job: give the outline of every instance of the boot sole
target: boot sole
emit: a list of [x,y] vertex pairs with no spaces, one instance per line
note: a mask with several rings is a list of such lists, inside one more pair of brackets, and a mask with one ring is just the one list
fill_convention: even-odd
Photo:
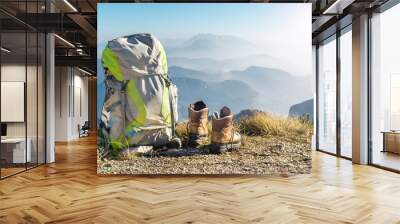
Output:
[[203,136],[191,134],[189,136],[188,142],[188,146],[191,147],[197,147],[203,145],[207,145],[208,143],[208,136]]
[[167,143],[166,147],[170,149],[173,148],[180,148],[182,147],[182,143],[180,139],[178,138],[175,138],[171,139],[171,141]]
[[208,147],[210,148],[210,152],[214,154],[219,154],[224,153],[228,151],[233,151],[231,150],[239,149],[241,145],[241,142],[237,142],[235,143],[217,144],[212,144]]

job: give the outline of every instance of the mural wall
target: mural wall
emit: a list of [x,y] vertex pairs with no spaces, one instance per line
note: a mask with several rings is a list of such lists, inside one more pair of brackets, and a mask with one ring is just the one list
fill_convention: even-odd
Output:
[[98,127],[98,173],[105,174],[251,174],[290,175],[309,172],[311,167],[311,145],[314,87],[312,73],[311,22],[311,4],[120,4],[104,3],[98,5],[98,94],[97,105]]

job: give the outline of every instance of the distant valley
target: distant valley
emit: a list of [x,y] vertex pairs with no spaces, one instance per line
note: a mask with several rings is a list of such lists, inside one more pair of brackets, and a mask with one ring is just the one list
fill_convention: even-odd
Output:
[[233,113],[238,113],[244,108],[251,108],[255,107],[255,100],[257,97],[257,92],[252,89],[249,85],[243,82],[235,80],[227,80],[219,82],[207,82],[197,79],[181,77],[172,77],[172,81],[178,86],[178,106],[179,120],[187,119],[187,108],[190,103],[199,100],[203,100],[209,108],[210,114],[214,111],[218,110],[223,106],[228,106],[232,109]]
[[[170,69],[170,75],[178,87],[180,102],[180,106],[187,107],[187,105],[195,100],[202,99],[207,100],[207,103],[221,106],[225,105],[230,106],[235,109],[234,112],[238,112],[243,109],[259,109],[270,112],[283,115],[287,115],[290,107],[312,96],[312,87],[309,78],[295,76],[280,70],[253,66],[241,71],[234,71],[224,74],[202,72],[190,69],[173,66]],[[217,104],[212,101],[217,95],[220,99],[224,95],[224,100],[219,99]],[[180,117],[186,118],[187,109],[182,109],[184,116],[180,114]],[[208,94],[215,95],[213,98]],[[219,88],[210,88],[217,86]]]

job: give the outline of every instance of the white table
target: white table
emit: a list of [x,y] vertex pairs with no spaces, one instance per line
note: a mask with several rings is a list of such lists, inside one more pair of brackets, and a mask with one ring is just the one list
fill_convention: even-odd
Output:
[[[30,138],[27,138],[25,143],[25,138],[10,138],[1,139],[2,148],[2,152],[6,150],[3,150],[3,147],[7,147],[7,149],[9,149],[8,147],[12,147],[12,163],[20,163],[31,162],[31,147],[32,143]],[[25,146],[26,142],[28,143],[25,152]]]

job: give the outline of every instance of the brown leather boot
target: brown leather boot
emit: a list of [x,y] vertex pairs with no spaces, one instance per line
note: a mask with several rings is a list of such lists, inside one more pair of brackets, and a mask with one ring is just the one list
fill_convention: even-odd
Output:
[[205,145],[208,144],[208,113],[209,109],[203,101],[198,101],[194,103],[189,105],[188,109],[189,123],[189,130],[188,137],[189,135],[188,144],[189,146],[194,147],[201,145]]
[[241,144],[241,138],[240,134],[234,131],[233,120],[233,115],[231,111],[228,107],[224,106],[219,112],[214,112],[212,120],[212,135],[210,149],[211,153],[222,153],[230,150],[239,148]]

